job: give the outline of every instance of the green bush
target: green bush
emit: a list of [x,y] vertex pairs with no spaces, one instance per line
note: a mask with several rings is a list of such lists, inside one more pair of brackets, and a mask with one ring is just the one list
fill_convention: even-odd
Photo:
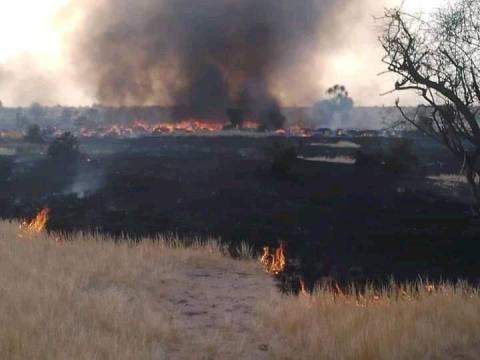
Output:
[[28,127],[27,131],[23,139],[27,142],[35,144],[43,144],[45,141],[43,137],[42,132],[39,126],[35,124]]

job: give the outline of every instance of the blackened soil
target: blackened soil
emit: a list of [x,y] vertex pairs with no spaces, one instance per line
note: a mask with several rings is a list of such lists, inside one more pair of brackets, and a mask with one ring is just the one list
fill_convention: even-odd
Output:
[[[44,205],[52,209],[49,230],[76,231],[96,231],[120,236],[127,234],[138,238],[164,233],[174,233],[184,236],[215,236],[234,246],[245,240],[258,251],[265,245],[275,247],[281,239],[287,241],[288,262],[286,271],[279,277],[284,290],[294,290],[301,278],[310,286],[320,281],[337,281],[343,283],[386,282],[393,277],[398,280],[416,279],[420,276],[432,279],[451,279],[464,278],[476,283],[480,277],[479,246],[480,222],[471,212],[467,203],[444,198],[422,186],[416,186],[427,173],[448,171],[458,165],[440,150],[422,151],[424,160],[416,173],[397,174],[374,167],[360,168],[352,165],[295,160],[287,174],[272,174],[270,161],[267,155],[276,138],[216,137],[154,137],[132,140],[98,139],[82,140],[83,149],[91,158],[75,163],[61,163],[45,159],[33,161],[4,157],[0,159],[1,215],[5,218],[21,218],[31,216]],[[300,153],[309,156],[318,155],[319,148],[309,146],[313,139],[294,139]],[[327,155],[353,155],[354,149],[326,149]],[[382,146],[386,140],[360,139],[363,147]]]

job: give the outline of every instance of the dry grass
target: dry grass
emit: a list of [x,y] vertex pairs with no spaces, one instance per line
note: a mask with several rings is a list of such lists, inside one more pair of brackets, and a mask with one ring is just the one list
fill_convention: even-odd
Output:
[[19,239],[17,225],[0,223],[0,359],[322,359],[409,359],[478,358],[480,347],[480,297],[478,291],[465,285],[446,285],[434,289],[419,283],[418,288],[386,289],[379,294],[370,289],[363,298],[336,295],[331,289],[319,289],[312,295],[282,295],[277,292],[270,276],[262,271],[248,246],[243,245],[240,250],[242,260],[237,261],[225,256],[225,251],[215,240],[204,243],[193,241],[187,249],[175,239],[162,238],[137,245],[130,243],[115,244],[109,240],[82,236],[60,244],[47,235]]
[[433,176],[426,177],[430,180],[434,181],[437,185],[448,188],[453,188],[461,185],[465,185],[468,184],[467,180],[465,176],[466,175],[458,174],[439,174],[441,175]]
[[362,147],[359,144],[349,141],[342,140],[335,143],[322,143],[324,142],[318,143],[313,143],[309,144],[310,146],[325,147],[331,148],[346,149],[357,149]]
[[12,148],[2,147],[0,147],[0,156],[11,156],[16,154],[16,149]]
[[337,156],[333,157],[323,156],[318,156],[310,157],[298,156],[298,158],[307,161],[321,162],[330,163],[349,164],[351,165],[355,164],[355,160],[353,157],[345,156]]
[[[158,239],[157,243],[147,242],[139,246],[126,243],[119,245],[105,239],[101,241],[87,236],[79,236],[62,244],[45,235],[18,238],[18,225],[2,223],[0,227],[0,331],[0,359],[134,359],[191,358],[193,353],[195,358],[216,358],[221,353],[234,358],[243,352],[245,346],[253,341],[251,333],[244,330],[252,327],[254,305],[262,288],[273,288],[272,280],[262,272],[256,261],[248,260],[236,261],[225,256],[222,248],[215,240],[206,243],[192,242],[187,249],[174,239]],[[249,257],[249,248],[243,245],[241,252],[244,259]]]
[[282,359],[450,359],[478,359],[480,355],[480,293],[464,284],[451,285],[447,284],[435,289],[425,284],[419,283],[402,289],[392,288],[377,292],[369,289],[363,297],[338,295],[331,289],[317,289],[313,295],[304,294],[297,297],[275,295],[258,307],[263,329],[274,329],[276,336],[270,347],[272,357]]

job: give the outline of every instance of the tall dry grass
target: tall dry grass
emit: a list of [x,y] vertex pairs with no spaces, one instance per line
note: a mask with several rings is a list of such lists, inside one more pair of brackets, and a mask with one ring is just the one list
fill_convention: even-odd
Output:
[[282,359],[480,359],[480,300],[479,291],[463,283],[438,285],[437,287],[421,282],[399,288],[395,287],[386,288],[381,291],[368,290],[360,296],[339,294],[335,289],[323,288],[316,289],[313,294],[302,294],[298,297],[274,295],[259,305],[258,310],[261,326],[264,331],[274,330],[275,335],[271,345],[271,357]]
[[[155,242],[147,241],[139,246],[129,243],[116,244],[109,240],[80,235],[64,243],[57,241],[57,237],[44,235],[19,237],[17,224],[0,223],[0,359],[162,359],[167,357],[188,358],[191,344],[197,344],[198,356],[208,358],[222,351],[222,343],[228,345],[228,339],[217,329],[220,325],[227,329],[229,325],[227,317],[212,320],[211,329],[202,328],[202,324],[195,324],[195,318],[176,299],[190,296],[202,299],[206,296],[196,287],[191,277],[198,276],[198,269],[207,268],[220,273],[224,270],[256,275],[261,273],[256,263],[251,261],[235,261],[226,257],[224,249],[215,241],[204,242],[192,241],[189,248],[184,248],[177,240],[160,238]],[[247,258],[250,249],[244,245],[240,251],[243,258]],[[220,285],[218,292],[222,295],[225,291]],[[241,353],[242,349],[234,349]]]
[[442,174],[438,175],[434,175],[426,177],[430,180],[436,181],[442,183],[463,184],[468,184],[468,182],[466,176],[461,174]]
[[427,284],[411,284],[402,288],[390,287],[378,292],[371,289],[361,296],[344,295],[327,288],[319,288],[313,294],[281,295],[274,287],[271,276],[263,272],[248,246],[244,245],[239,250],[241,261],[227,258],[225,249],[215,241],[203,242],[191,241],[188,249],[175,239],[162,238],[137,245],[127,241],[117,244],[105,238],[79,235],[67,242],[57,242],[57,237],[44,235],[19,238],[17,224],[0,223],[0,359],[446,359],[478,359],[480,354],[480,294],[466,284],[445,284],[434,288]]

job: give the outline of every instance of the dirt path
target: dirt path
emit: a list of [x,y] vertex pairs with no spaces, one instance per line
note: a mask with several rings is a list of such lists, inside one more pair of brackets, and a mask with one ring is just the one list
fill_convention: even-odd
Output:
[[145,304],[153,314],[158,311],[163,312],[168,311],[172,316],[179,339],[176,346],[168,350],[165,357],[175,359],[259,359],[268,358],[268,345],[265,339],[259,338],[255,313],[255,307],[261,296],[268,296],[270,292],[276,291],[273,279],[270,275],[261,273],[256,269],[249,269],[239,264],[230,268],[223,266],[192,266],[187,263],[181,268],[175,268],[176,277],[182,277],[173,281],[168,281],[162,286],[150,288],[148,292],[148,300]]

